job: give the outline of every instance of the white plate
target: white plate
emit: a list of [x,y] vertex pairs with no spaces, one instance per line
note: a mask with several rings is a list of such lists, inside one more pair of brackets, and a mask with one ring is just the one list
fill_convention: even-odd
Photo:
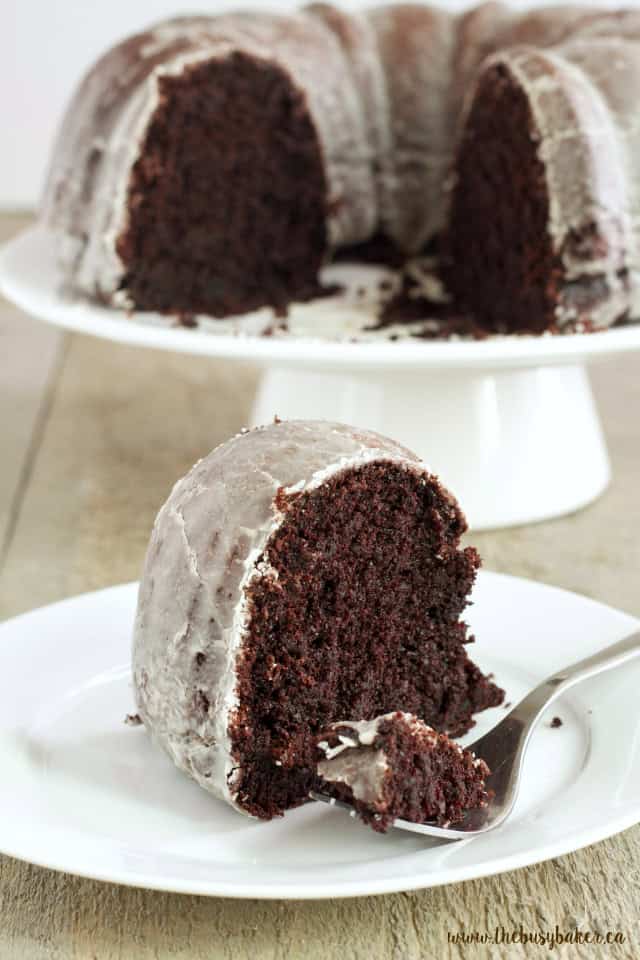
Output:
[[[234,320],[205,319],[194,329],[186,329],[150,312],[127,313],[93,303],[83,298],[73,299],[61,292],[64,280],[57,266],[57,245],[54,235],[39,225],[22,232],[0,251],[0,288],[5,296],[29,314],[65,328],[121,342],[181,352],[251,360],[265,364],[284,366],[357,370],[484,369],[530,367],[545,364],[563,364],[640,348],[640,323],[593,335],[539,336],[494,336],[481,341],[465,340],[428,341],[405,338],[391,343],[388,330],[376,335],[363,331],[376,320],[369,301],[344,295],[291,306],[287,322],[297,335],[261,337],[254,334],[275,321],[268,308]],[[380,278],[390,272],[376,267],[337,265],[326,270],[326,281],[345,282],[352,288],[364,287],[374,292]],[[348,342],[357,335],[361,342]]]
[[[0,625],[0,768],[4,774],[0,802],[0,851],[52,868],[119,883],[197,894],[269,898],[323,898],[409,890],[487,875],[537,862],[591,844],[640,820],[640,730],[637,703],[640,669],[632,666],[591,681],[550,708],[563,719],[563,727],[551,730],[548,716],[535,733],[516,810],[507,826],[485,837],[446,844],[395,831],[382,837],[340,812],[313,803],[269,824],[245,819],[186,779],[148,739],[144,729],[125,726],[124,715],[134,709],[129,680],[129,641],[136,596],[135,583],[67,600]],[[621,638],[639,625],[632,617],[570,593],[523,580],[483,572],[479,580],[469,618],[479,638],[472,655],[506,687],[508,700],[515,701],[549,672]],[[471,737],[484,731],[505,713],[500,707],[484,715]]]

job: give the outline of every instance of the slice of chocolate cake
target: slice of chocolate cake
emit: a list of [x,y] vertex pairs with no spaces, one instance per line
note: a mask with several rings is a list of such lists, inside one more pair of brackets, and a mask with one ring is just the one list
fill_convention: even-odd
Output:
[[280,422],[236,436],[201,461],[174,488],[154,526],[140,589],[134,640],[133,669],[138,711],[145,725],[175,761],[201,785],[245,813],[268,819],[305,800],[315,780],[317,733],[343,716],[369,719],[397,709],[413,712],[437,729],[459,735],[472,725],[474,712],[499,703],[503,694],[468,658],[465,646],[471,639],[461,617],[480,562],[475,549],[458,547],[466,522],[455,500],[417,457],[403,447],[376,434],[333,422]]
[[367,721],[334,723],[318,737],[318,775],[322,792],[352,805],[362,820],[378,832],[385,832],[396,818],[418,823],[430,823],[446,827],[462,820],[466,811],[486,806],[489,800],[484,781],[490,772],[486,763],[413,715],[397,711]]

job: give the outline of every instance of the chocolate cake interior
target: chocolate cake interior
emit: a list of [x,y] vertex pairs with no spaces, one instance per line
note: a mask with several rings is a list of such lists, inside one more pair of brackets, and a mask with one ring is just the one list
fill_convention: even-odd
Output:
[[456,184],[452,197],[451,219],[447,239],[451,261],[445,279],[458,306],[471,312],[479,325],[493,332],[541,332],[554,324],[554,307],[562,280],[562,269],[552,249],[549,231],[549,199],[543,163],[537,154],[539,139],[526,93],[507,69],[499,64],[484,73],[474,97],[456,159]]
[[116,243],[127,272],[121,285],[129,291],[137,308],[169,312],[208,313],[216,316],[250,311],[266,303],[281,312],[292,298],[303,300],[319,294],[317,277],[326,245],[325,230],[327,191],[319,144],[301,93],[276,64],[238,52],[188,67],[178,75],[165,74],[158,78],[159,102],[151,118],[140,156],[133,169],[128,190],[128,224]]
[[[424,729],[415,732],[402,718],[382,718],[372,745],[356,749],[363,752],[362,761],[375,764],[375,755],[381,750],[387,767],[374,796],[358,798],[354,797],[351,787],[343,783],[322,781],[321,788],[324,792],[353,806],[363,821],[379,832],[385,832],[396,818],[418,823],[433,822],[443,827],[463,820],[466,811],[485,806],[488,799],[484,780],[489,771],[484,763],[475,761],[471,753],[461,751],[444,737],[438,737],[434,743],[433,733]],[[338,732],[350,737],[350,728],[346,724],[344,728],[336,727],[333,736],[328,737],[329,746],[339,745]]]
[[286,496],[281,491],[277,503],[286,516],[259,561],[272,566],[273,574],[256,579],[248,589],[249,626],[238,668],[240,703],[231,724],[231,753],[242,772],[238,801],[251,813],[268,818],[304,800],[315,779],[315,735],[329,724],[346,717],[365,720],[396,709],[414,713],[435,728],[459,736],[471,726],[473,712],[501,702],[502,694],[466,656],[467,630],[459,620],[480,561],[474,548],[457,549],[465,525],[462,515],[436,481],[391,463],[374,462],[336,475],[312,491]]

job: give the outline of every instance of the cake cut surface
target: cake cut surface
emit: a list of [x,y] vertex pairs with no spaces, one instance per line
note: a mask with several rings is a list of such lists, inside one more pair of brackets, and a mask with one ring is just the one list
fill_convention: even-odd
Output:
[[282,313],[290,299],[305,300],[323,293],[317,278],[326,246],[326,181],[316,134],[302,94],[278,65],[235,50],[231,56],[191,65],[178,74],[159,77],[159,102],[147,128],[140,155],[131,172],[127,202],[130,217],[116,247],[125,271],[121,284],[137,308],[167,312],[193,312],[218,316],[245,313],[267,304]]
[[[281,494],[276,503],[284,519],[266,545],[262,560],[273,573],[254,582],[247,592],[250,621],[238,670],[241,704],[232,729],[232,749],[245,760],[238,791],[253,798],[253,812],[260,816],[304,799],[312,783],[315,730],[346,712],[366,719],[396,707],[417,712],[436,727],[458,735],[470,728],[472,713],[494,697],[494,690],[470,662],[465,651],[466,625],[459,620],[480,562],[475,550],[456,547],[464,526],[462,516],[436,481],[396,463],[374,461],[338,474],[308,493]],[[273,770],[274,761],[287,786],[294,784],[296,793],[279,796]]]
[[384,832],[398,819],[447,827],[460,822],[468,811],[486,807],[489,799],[485,781],[490,772],[486,764],[443,734],[436,731],[417,717],[405,712],[395,711],[368,721],[334,723],[320,734],[317,744],[319,790],[352,806],[362,820],[378,832]]
[[434,727],[458,736],[471,727],[474,713],[501,702],[504,693],[470,661],[465,647],[472,639],[461,617],[480,561],[475,549],[458,546],[466,525],[458,504],[421,462],[404,448],[375,434],[332,423],[293,420],[250,431],[224,443],[177,484],[155,523],[142,577],[134,635],[133,671],[138,709],[147,729],[181,767],[203,786],[244,812],[267,820],[305,801],[316,777],[317,733],[345,715],[367,720],[398,709],[417,713]]
[[528,331],[540,332],[555,325],[555,309],[562,269],[559,259],[554,253],[547,227],[549,220],[549,197],[544,165],[538,154],[540,138],[526,93],[503,64],[497,64],[483,74],[474,98],[458,150],[449,233],[451,247],[447,284],[458,304],[475,317],[481,327],[499,333]]

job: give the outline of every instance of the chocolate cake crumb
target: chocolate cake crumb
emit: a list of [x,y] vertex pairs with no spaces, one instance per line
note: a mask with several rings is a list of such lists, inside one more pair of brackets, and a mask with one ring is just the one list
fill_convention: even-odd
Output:
[[188,328],[197,328],[199,325],[198,321],[195,315],[190,313],[181,313],[178,317],[178,324],[183,327]]
[[484,782],[490,771],[485,762],[460,747],[445,735],[437,733],[417,717],[401,712],[394,712],[367,722],[340,722],[319,734],[317,745],[318,772],[321,792],[351,805],[362,820],[378,832],[385,832],[397,818],[416,823],[434,823],[443,827],[458,823],[472,811],[480,825],[490,798]]
[[135,713],[136,714],[126,714],[124,721],[126,725],[131,727],[140,726],[143,722],[139,714]]
[[271,324],[264,329],[261,335],[264,337],[271,337],[276,335],[279,333],[284,333],[288,332],[289,328],[288,324],[285,320],[281,320],[278,324]]
[[558,716],[554,716],[550,723],[550,727],[553,728],[558,728],[562,726],[563,726],[563,720]]
[[[382,330],[390,326],[423,323],[422,328],[412,331],[411,335],[415,338],[429,340],[448,339],[454,336],[462,336],[479,340],[485,339],[488,335],[487,331],[478,325],[470,313],[464,310],[447,295],[438,299],[431,299],[425,295],[423,287],[410,268],[410,263],[401,274],[399,289],[387,300],[380,304],[377,322],[367,329]],[[439,285],[442,281],[436,268],[434,274]],[[384,289],[390,289],[394,286],[388,281],[381,281],[388,285]]]

